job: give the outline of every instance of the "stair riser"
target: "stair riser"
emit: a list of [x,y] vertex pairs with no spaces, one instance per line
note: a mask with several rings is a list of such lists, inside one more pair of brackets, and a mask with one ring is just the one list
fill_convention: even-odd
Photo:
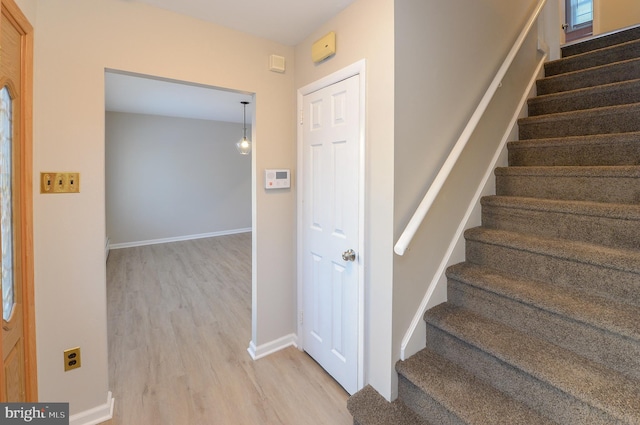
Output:
[[633,204],[640,202],[640,182],[638,178],[624,177],[600,177],[570,176],[566,177],[538,175],[513,175],[496,175],[496,194],[506,196],[516,196],[549,199],[556,199]]
[[433,425],[420,419],[398,399],[390,403],[372,387],[367,385],[350,397],[347,401],[347,410],[352,414],[354,425],[389,425],[394,424]]
[[640,378],[640,341],[634,341],[601,329],[596,328],[563,316],[545,311],[525,303],[502,296],[455,280],[450,278],[448,282],[448,302],[510,326],[532,337],[540,338],[577,353],[589,359],[627,375],[636,378]]
[[531,234],[546,237],[562,238],[570,240],[601,244],[605,246],[636,249],[640,248],[640,222],[614,218],[547,211],[541,211],[519,208],[512,208],[490,205],[482,205],[482,225],[489,228]]
[[450,425],[467,425],[465,422],[446,409],[445,407],[401,375],[399,375],[398,386],[398,396],[403,402],[407,406],[418,415],[425,420],[435,424]]
[[634,40],[640,39],[640,26],[605,36],[595,38],[591,40],[585,41],[567,46],[562,48],[562,56],[567,57],[610,46],[623,43]]
[[481,350],[432,325],[427,323],[426,341],[429,348],[475,374],[477,378],[490,384],[509,396],[559,423],[566,425],[602,425],[616,423],[615,419],[604,412],[589,405],[525,373]]
[[640,140],[630,143],[619,143],[614,146],[605,144],[568,144],[564,145],[529,147],[509,147],[509,166],[606,166],[629,165],[640,165]]
[[623,61],[640,57],[640,41],[634,41],[620,45],[612,46],[603,50],[599,50],[591,52],[546,63],[545,66],[545,76],[551,76],[571,72],[604,65],[615,62]]
[[562,115],[553,115],[519,120],[519,140],[532,139],[551,138],[600,134],[622,133],[640,131],[640,120],[639,107],[618,107],[614,112],[608,111],[604,114],[597,114],[595,109],[588,113],[584,111]]
[[519,275],[525,278],[543,281],[575,289],[579,289],[614,300],[640,306],[640,275],[626,271],[583,262],[515,249],[508,246],[490,244],[467,239],[466,244],[466,257],[469,262],[505,272],[517,271]]
[[546,78],[537,81],[537,95],[543,95],[556,93],[601,85],[621,82],[640,78],[640,60],[631,60],[624,62],[573,73]]
[[613,86],[606,89],[591,90],[588,92],[575,93],[571,92],[561,96],[555,96],[552,98],[534,98],[529,101],[528,108],[529,116],[536,116],[581,110],[618,105],[637,103],[640,102],[640,82],[634,82]]

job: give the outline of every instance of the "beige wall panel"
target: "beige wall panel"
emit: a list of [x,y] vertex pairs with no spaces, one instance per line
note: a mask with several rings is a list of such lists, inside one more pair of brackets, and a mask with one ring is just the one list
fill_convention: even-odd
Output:
[[[395,374],[391,352],[391,334],[392,259],[393,188],[394,68],[393,0],[357,0],[353,4],[313,33],[296,47],[296,90],[363,59],[366,59],[366,194],[365,263],[367,268],[365,280],[366,292],[366,328],[371,330],[366,336],[367,364],[365,374],[370,384],[386,397],[391,397],[392,380]],[[336,31],[336,54],[323,62],[314,64],[311,58],[311,45],[330,31]]]
[[[251,337],[259,345],[294,332],[295,303],[294,270],[294,233],[295,207],[293,190],[270,195],[261,189],[260,175],[264,168],[294,168],[295,153],[293,73],[273,73],[268,70],[269,54],[283,55],[290,66],[294,67],[293,48],[135,2],[97,0],[79,2],[70,0],[47,0],[37,2],[35,61],[35,104],[34,175],[43,170],[77,171],[83,176],[81,193],[74,195],[48,196],[34,194],[35,260],[39,388],[41,401],[71,401],[71,415],[105,404],[108,389],[105,284],[105,148],[104,73],[107,68],[256,93],[252,163],[258,179],[253,191],[254,259],[254,335],[246,335],[247,345]],[[80,369],[65,373],[60,360],[63,349],[82,346],[84,363]]]
[[600,34],[610,32],[625,27],[640,24],[640,2],[636,0],[594,0],[594,34]]

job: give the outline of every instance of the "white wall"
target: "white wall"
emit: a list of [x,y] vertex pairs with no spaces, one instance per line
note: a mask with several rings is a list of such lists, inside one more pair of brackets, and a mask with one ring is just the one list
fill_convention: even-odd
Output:
[[[356,0],[353,4],[316,31],[296,47],[296,88],[300,88],[362,59],[366,59],[366,150],[365,253],[360,253],[360,258],[365,262],[366,272],[365,278],[366,304],[365,318],[367,325],[365,340],[366,350],[365,380],[387,398],[391,396],[392,378],[395,373],[391,355],[392,297],[392,270],[393,176],[394,80],[393,59],[394,45],[393,22],[393,0]],[[336,55],[320,64],[314,64],[311,59],[311,44],[330,31],[336,31]]]
[[247,230],[251,228],[251,156],[239,155],[234,143],[242,137],[243,124],[116,112],[107,112],[105,125],[106,165],[106,229],[111,245],[129,245],[186,237]]
[[[253,125],[253,245],[253,343],[260,345],[292,333],[295,322],[295,232],[295,207],[293,191],[267,193],[261,189],[263,168],[295,168],[295,96],[292,71],[281,74],[268,71],[268,59],[271,54],[284,55],[290,70],[294,65],[293,48],[151,7],[140,3],[115,0],[38,0],[35,29],[34,178],[42,170],[76,171],[81,173],[81,193],[74,195],[34,195],[35,291],[39,394],[41,400],[70,402],[71,413],[75,414],[105,404],[108,388],[107,337],[104,246],[105,228],[105,151],[104,74],[106,68],[233,89],[255,94],[255,121]],[[64,348],[82,346],[83,367],[65,374],[60,356]]]
[[600,34],[605,33],[629,26],[640,24],[640,2],[637,0],[594,0],[594,34]]

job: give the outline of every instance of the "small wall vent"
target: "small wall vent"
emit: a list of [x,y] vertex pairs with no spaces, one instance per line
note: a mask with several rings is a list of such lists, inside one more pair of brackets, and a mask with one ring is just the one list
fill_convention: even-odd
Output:
[[269,65],[269,69],[274,72],[284,73],[285,71],[285,58],[282,56],[274,55],[270,55]]

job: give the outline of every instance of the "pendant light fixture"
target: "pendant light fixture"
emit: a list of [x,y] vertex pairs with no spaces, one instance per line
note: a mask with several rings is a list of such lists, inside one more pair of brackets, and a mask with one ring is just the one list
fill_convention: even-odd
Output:
[[251,151],[251,141],[247,139],[246,132],[246,105],[250,103],[246,101],[239,102],[243,105],[243,138],[236,143],[237,151],[242,155],[248,155]]

